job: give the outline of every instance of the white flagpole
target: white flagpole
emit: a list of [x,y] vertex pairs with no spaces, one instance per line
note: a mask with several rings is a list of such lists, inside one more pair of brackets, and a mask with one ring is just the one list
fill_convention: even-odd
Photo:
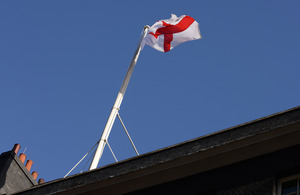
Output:
[[89,170],[91,170],[97,168],[99,162],[102,155],[109,135],[120,107],[126,90],[132,74],[140,53],[141,49],[141,44],[143,39],[146,35],[148,31],[149,27],[149,25],[145,26],[140,40],[137,48],[130,64],[126,75],[121,86],[121,87],[111,111],[110,115],[108,119],[97,148],[92,162],[89,168]]

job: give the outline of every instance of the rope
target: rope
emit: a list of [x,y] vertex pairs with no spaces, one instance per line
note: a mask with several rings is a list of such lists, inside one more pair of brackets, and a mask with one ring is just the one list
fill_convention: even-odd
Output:
[[118,161],[111,147],[110,148],[110,144],[108,143],[108,139],[106,142],[114,158],[117,163]]
[[117,115],[123,127],[123,128],[125,131],[134,149],[137,155],[138,157],[139,155],[138,151],[133,142],[125,126],[125,125],[122,120],[118,112]]
[[94,148],[96,146],[99,144],[99,141],[87,152],[75,166],[66,174],[63,178],[67,177],[77,166],[83,159],[84,161],[84,159]]
[[96,150],[95,149],[93,153],[85,164],[81,171],[80,172],[81,174],[87,165],[91,160],[91,159],[95,154]]

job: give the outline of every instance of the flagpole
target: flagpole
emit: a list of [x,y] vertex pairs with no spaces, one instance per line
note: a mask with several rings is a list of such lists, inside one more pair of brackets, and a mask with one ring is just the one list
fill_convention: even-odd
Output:
[[89,170],[93,170],[93,169],[97,168],[98,164],[103,153],[104,149],[105,146],[110,133],[116,117],[120,108],[122,101],[128,85],[135,66],[139,56],[141,49],[141,45],[142,41],[146,35],[150,26],[146,25],[143,30],[143,32],[138,45],[128,69],[118,94],[113,107],[112,107],[110,115],[108,119],[100,140],[93,159],[91,164],[89,168]]

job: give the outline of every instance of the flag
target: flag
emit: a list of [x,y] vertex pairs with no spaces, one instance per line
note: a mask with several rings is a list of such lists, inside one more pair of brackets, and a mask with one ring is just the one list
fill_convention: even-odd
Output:
[[142,45],[143,46],[146,44],[161,52],[168,52],[176,46],[184,42],[199,39],[201,38],[198,22],[193,19],[192,17],[185,15],[178,17],[176,15],[172,14],[170,19],[160,20],[150,27],[147,34],[143,40]]

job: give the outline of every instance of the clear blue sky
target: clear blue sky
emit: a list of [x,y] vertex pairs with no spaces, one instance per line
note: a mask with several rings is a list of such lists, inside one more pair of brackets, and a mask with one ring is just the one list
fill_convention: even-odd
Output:
[[[299,106],[300,92],[299,88],[300,80],[300,0],[280,1],[145,1],[73,1],[0,1],[0,8],[0,153],[11,149],[15,143],[21,143],[21,152],[27,147],[26,155],[35,162],[32,169],[47,181],[63,177],[73,166],[99,139],[138,42],[143,25],[151,25],[161,19],[170,18],[172,12],[177,15],[190,15],[198,21],[203,39],[185,43],[166,53],[161,53],[147,46],[142,51],[123,101],[120,113],[140,153],[142,154],[205,135],[294,107]],[[108,139],[118,159],[122,160],[136,156],[119,122],[117,120]],[[99,166],[112,164],[114,160],[107,147]],[[79,172],[84,165],[84,161],[72,174]]]

